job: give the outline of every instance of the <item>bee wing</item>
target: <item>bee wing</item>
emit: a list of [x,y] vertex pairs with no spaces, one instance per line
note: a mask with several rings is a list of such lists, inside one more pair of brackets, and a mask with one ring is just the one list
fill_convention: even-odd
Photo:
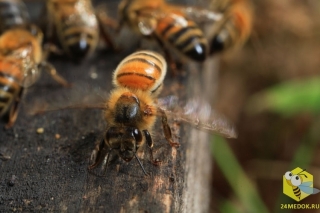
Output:
[[26,104],[28,114],[36,115],[49,112],[65,110],[106,110],[107,106],[105,103],[107,99],[106,95],[107,93],[106,91],[99,89],[101,88],[92,87],[89,85],[85,85],[83,83],[79,84],[76,84],[72,87],[60,94],[56,99],[52,99],[47,97],[39,97],[31,104]]
[[138,12],[137,10],[138,20],[138,27],[142,35],[147,36],[152,34],[155,30],[157,26],[157,18],[161,16],[162,14],[163,13],[159,10],[139,10]]
[[316,194],[320,192],[320,190],[316,188],[310,187],[311,186],[313,182],[311,181],[307,181],[309,182],[303,182],[303,183],[299,185],[300,190],[306,193],[307,194]]
[[165,111],[168,116],[172,117],[177,120],[190,124],[195,127],[204,130],[208,131],[211,133],[220,135],[227,138],[236,138],[237,134],[235,128],[220,114],[216,113],[206,101],[196,98],[190,99],[184,104],[179,104],[179,99],[175,96],[169,96],[163,99],[159,99],[157,103],[159,108]]
[[211,23],[219,21],[223,18],[223,14],[219,12],[214,11],[196,7],[190,6],[182,6],[178,5],[180,6],[172,6],[172,10],[177,11],[178,11],[196,22],[201,23]]

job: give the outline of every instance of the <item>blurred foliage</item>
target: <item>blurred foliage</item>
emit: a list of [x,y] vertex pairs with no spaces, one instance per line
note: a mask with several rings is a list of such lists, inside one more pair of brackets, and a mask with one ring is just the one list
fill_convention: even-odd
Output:
[[268,212],[268,211],[261,199],[258,192],[241,167],[238,162],[224,138],[216,136],[213,141],[212,146],[212,152],[215,160],[218,165],[221,169],[235,193],[237,197],[237,199],[241,202],[242,206],[238,207],[233,203],[226,201],[220,206],[220,210],[222,213],[239,212],[239,208],[244,210],[241,212],[252,213],[258,212],[263,213]]
[[[218,97],[215,101],[216,109],[223,113],[237,124],[239,138],[235,141],[230,139],[223,147],[220,140],[214,140],[215,167],[213,186],[215,193],[219,195],[213,198],[214,205],[219,206],[219,212],[249,212],[257,203],[246,203],[241,196],[257,196],[269,212],[281,212],[279,203],[290,203],[295,201],[282,194],[282,176],[286,171],[298,167],[305,168],[315,175],[314,183],[316,188],[320,188],[319,182],[320,150],[319,146],[320,140],[320,78],[319,74],[320,60],[320,1],[308,0],[303,1],[295,0],[270,0],[266,1],[252,0],[255,11],[253,32],[249,41],[241,50],[223,55],[221,59],[221,69],[219,75]],[[256,188],[252,191],[242,186],[243,192],[237,192],[238,188],[234,186],[234,181],[238,179],[238,170],[242,170],[246,178],[250,178],[250,184]],[[319,203],[319,194],[308,197],[299,203]],[[229,150],[232,157],[225,153],[224,149]],[[304,210],[291,210],[287,212],[301,212]],[[309,213],[318,212],[317,210],[308,210]],[[247,192],[252,195],[243,195]],[[242,185],[238,181],[238,186]]]
[[320,77],[314,77],[302,80],[298,80],[286,81],[282,83],[272,86],[252,96],[248,102],[247,107],[247,111],[250,113],[260,113],[265,110],[273,111],[280,114],[284,116],[293,116],[300,113],[305,112],[309,112],[313,114],[318,114],[320,111]]

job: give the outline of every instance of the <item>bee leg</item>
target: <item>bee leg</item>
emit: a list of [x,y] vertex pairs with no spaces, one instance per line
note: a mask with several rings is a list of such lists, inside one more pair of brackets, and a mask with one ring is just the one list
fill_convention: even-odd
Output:
[[160,165],[161,161],[157,159],[155,160],[154,161],[153,152],[153,141],[151,136],[148,130],[143,130],[143,134],[144,133],[147,144],[150,150],[150,159],[152,163],[153,164],[157,166]]
[[177,65],[177,64],[173,59],[167,48],[166,48],[164,44],[158,37],[154,35],[154,37],[160,46],[163,50],[165,55],[166,61],[167,61],[172,72],[172,76],[177,76],[179,72]]
[[[104,140],[102,139],[99,144],[97,144],[91,155],[91,161],[94,163],[89,166],[88,165],[88,170],[91,170],[98,166],[101,162],[106,161],[106,163],[103,164],[106,165],[109,163],[107,161],[109,160],[109,154],[111,150],[106,147],[105,146]],[[107,158],[107,159],[104,158],[108,157]]]
[[116,45],[114,43],[108,33],[104,27],[104,26],[108,26],[116,30],[117,28],[118,30],[118,25],[115,20],[112,19],[107,16],[106,13],[99,12],[101,13],[97,13],[97,16],[96,14],[99,23],[99,27],[100,33],[104,40],[113,51],[117,51]]
[[168,141],[171,146],[175,147],[179,147],[180,145],[180,143],[176,142],[173,141],[171,130],[170,126],[169,126],[167,121],[167,117],[164,110],[160,109],[159,110],[160,114],[161,112],[161,118],[163,129],[163,131],[165,135],[166,140]]
[[105,157],[104,158],[103,163],[102,161],[102,166],[101,170],[102,172],[102,176],[105,176],[106,174],[107,169],[109,162],[110,156],[110,152],[107,152]]
[[45,71],[58,83],[65,87],[71,87],[72,85],[66,80],[61,76],[59,75],[53,65],[45,61],[43,61],[40,63],[40,67],[46,68],[45,69]]
[[64,54],[62,49],[61,49],[57,46],[52,43],[46,43],[43,48],[42,61],[44,61],[48,59],[50,55],[50,53],[53,53],[57,55],[62,55]]
[[8,117],[8,121],[6,125],[5,124],[5,129],[7,129],[11,128],[14,124],[17,118],[19,110],[20,103],[24,89],[22,87],[21,89],[13,104],[10,109]]

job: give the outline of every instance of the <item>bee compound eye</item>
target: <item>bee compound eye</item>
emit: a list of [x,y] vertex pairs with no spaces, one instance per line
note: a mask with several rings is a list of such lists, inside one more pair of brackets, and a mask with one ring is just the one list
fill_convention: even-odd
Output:
[[141,131],[137,130],[139,129],[134,129],[133,132],[134,137],[137,142],[140,142],[142,140],[142,136]]
[[299,186],[302,182],[302,181],[299,175],[293,175],[291,179],[291,182],[293,186]]
[[287,180],[291,180],[291,179],[293,175],[290,171],[289,171],[285,173],[285,177]]

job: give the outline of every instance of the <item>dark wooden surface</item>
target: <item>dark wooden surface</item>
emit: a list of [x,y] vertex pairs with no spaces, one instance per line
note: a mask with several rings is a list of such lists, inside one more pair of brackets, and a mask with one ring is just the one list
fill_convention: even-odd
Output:
[[[11,158],[6,161],[0,161],[0,212],[17,211],[54,211],[77,212],[209,212],[211,163],[206,134],[193,129],[188,126],[178,124],[171,120],[170,124],[173,128],[175,136],[180,136],[181,147],[177,149],[170,146],[163,137],[161,126],[157,123],[154,133],[155,147],[155,157],[163,161],[162,165],[158,167],[153,166],[149,160],[146,146],[139,155],[145,168],[151,175],[146,178],[135,159],[128,163],[118,159],[109,164],[106,177],[98,177],[87,172],[88,161],[95,144],[96,140],[100,138],[105,126],[101,110],[67,110],[54,112],[33,116],[29,113],[32,109],[39,108],[44,104],[55,106],[67,105],[71,103],[97,101],[97,97],[101,96],[100,101],[104,101],[112,87],[111,80],[112,72],[123,57],[131,52],[114,53],[109,51],[98,51],[94,57],[80,64],[76,64],[67,60],[57,59],[51,61],[59,72],[69,81],[73,83],[73,88],[69,89],[60,87],[44,73],[38,82],[28,89],[23,101],[21,111],[13,129],[5,131],[1,123],[0,128],[0,152]],[[201,88],[202,81],[209,72],[199,72],[199,66],[188,66],[189,74],[176,78],[166,77],[164,89],[160,97],[176,94],[185,97],[207,93]],[[44,128],[44,134],[37,134],[37,128]],[[92,78],[92,72],[96,72],[97,78]],[[55,134],[60,134],[60,139],[55,139]],[[15,181],[9,183],[13,176]]]

